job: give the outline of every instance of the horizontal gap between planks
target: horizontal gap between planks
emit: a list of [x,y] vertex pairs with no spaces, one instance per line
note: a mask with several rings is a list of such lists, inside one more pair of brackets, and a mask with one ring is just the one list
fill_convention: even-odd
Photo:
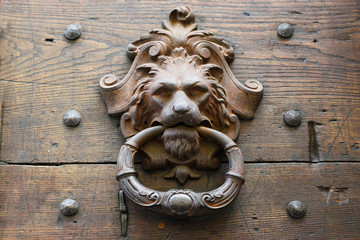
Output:
[[[117,163],[112,161],[104,162],[89,162],[69,163],[39,163],[12,163],[1,161],[0,162],[0,167],[3,166],[54,166],[75,165],[114,165]],[[246,165],[259,164],[290,164],[288,163],[295,164],[300,163],[305,164],[303,163],[312,164],[340,164],[345,163],[360,164],[360,161],[322,161],[318,162],[300,161],[263,161],[259,162],[245,162]],[[139,165],[143,163],[141,163],[135,163],[135,165]],[[223,164],[228,162],[222,162],[222,164]]]
[[[16,83],[23,84],[37,85],[52,86],[67,86],[65,87],[74,86],[79,86],[75,84],[72,85],[68,85],[63,83],[44,83],[31,81],[27,82],[26,81],[10,80],[0,79],[0,82]],[[80,87],[84,88],[92,89],[95,88],[99,88],[98,85],[98,81],[94,82],[95,85],[93,86],[88,86],[84,85]],[[100,81],[100,78],[99,79]]]

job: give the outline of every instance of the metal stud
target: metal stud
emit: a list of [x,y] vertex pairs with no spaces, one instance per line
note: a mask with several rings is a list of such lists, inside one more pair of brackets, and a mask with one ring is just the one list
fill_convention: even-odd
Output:
[[290,110],[286,112],[285,112],[283,116],[284,121],[289,125],[295,127],[300,125],[301,123],[301,115],[299,111],[294,110]]
[[290,24],[286,23],[283,23],[278,26],[277,31],[280,36],[284,38],[288,38],[292,36],[294,31],[294,29]]
[[81,30],[81,26],[78,24],[72,24],[68,25],[66,29],[64,34],[66,38],[70,40],[74,40],[80,37],[82,32]]
[[73,127],[78,125],[81,121],[81,117],[80,113],[75,110],[70,110],[65,113],[63,118],[64,122],[67,126],[69,126]]
[[296,201],[292,201],[288,204],[286,209],[290,217],[291,216],[292,218],[296,218],[296,219],[304,217],[307,211],[307,207],[302,202],[298,201],[294,200]]
[[65,199],[65,200],[61,202],[60,206],[60,210],[63,215],[66,216],[71,216],[77,213],[78,211],[78,206],[79,208],[78,202],[72,199]]

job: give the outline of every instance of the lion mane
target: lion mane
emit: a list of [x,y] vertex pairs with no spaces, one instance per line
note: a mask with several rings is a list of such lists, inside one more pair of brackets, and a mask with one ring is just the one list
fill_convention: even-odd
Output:
[[161,111],[161,109],[154,109],[153,105],[149,104],[151,99],[150,90],[151,85],[158,80],[157,76],[160,71],[178,71],[177,64],[188,64],[194,68],[196,73],[200,75],[201,79],[207,84],[210,94],[207,103],[203,106],[198,106],[202,115],[209,119],[212,128],[219,130],[229,126],[230,122],[229,113],[226,107],[227,106],[226,93],[224,89],[219,82],[222,78],[222,74],[213,74],[213,70],[219,71],[223,72],[221,68],[213,64],[203,64],[202,59],[197,55],[190,56],[184,48],[175,48],[171,56],[163,56],[159,57],[159,64],[144,64],[138,67],[136,78],[138,82],[134,89],[130,103],[130,113],[133,127],[139,131],[151,126],[152,122]]

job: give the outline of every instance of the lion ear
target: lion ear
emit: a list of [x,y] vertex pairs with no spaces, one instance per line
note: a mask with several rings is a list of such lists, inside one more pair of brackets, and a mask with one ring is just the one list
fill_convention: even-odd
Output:
[[213,77],[219,81],[221,81],[221,80],[223,77],[224,72],[222,68],[214,64],[206,64],[202,66],[206,69],[207,75],[208,75]]
[[158,71],[158,66],[156,64],[150,63],[146,63],[141,65],[136,68],[135,77],[138,81],[139,80],[147,76],[150,76],[156,74]]

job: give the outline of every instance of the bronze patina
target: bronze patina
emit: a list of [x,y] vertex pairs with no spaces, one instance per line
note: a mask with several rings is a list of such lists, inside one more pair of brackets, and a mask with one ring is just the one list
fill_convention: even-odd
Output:
[[[187,7],[177,7],[170,13],[168,21],[164,21],[164,29],[153,29],[148,36],[139,39],[128,46],[128,56],[135,59],[127,75],[121,81],[114,75],[104,76],[100,81],[100,89],[110,115],[121,116],[121,131],[127,140],[121,148],[118,160],[118,171],[117,178],[120,183],[120,187],[130,199],[140,205],[160,211],[176,217],[183,217],[206,214],[212,209],[220,209],[229,204],[237,195],[244,181],[244,161],[240,150],[234,142],[239,133],[240,119],[252,119],[256,108],[261,100],[263,87],[257,80],[249,80],[242,84],[235,78],[228,65],[234,58],[234,51],[228,43],[205,30],[197,30],[194,13]],[[225,181],[221,187],[211,191],[197,193],[190,189],[171,189],[165,192],[150,189],[139,182],[134,167],[134,154],[140,150],[146,154],[143,165],[148,170],[168,167],[172,169],[164,178],[173,178],[183,184],[189,179],[200,178],[194,169],[217,169],[220,165],[220,161],[214,154],[220,150],[225,152],[229,160],[229,169],[225,176]]]

